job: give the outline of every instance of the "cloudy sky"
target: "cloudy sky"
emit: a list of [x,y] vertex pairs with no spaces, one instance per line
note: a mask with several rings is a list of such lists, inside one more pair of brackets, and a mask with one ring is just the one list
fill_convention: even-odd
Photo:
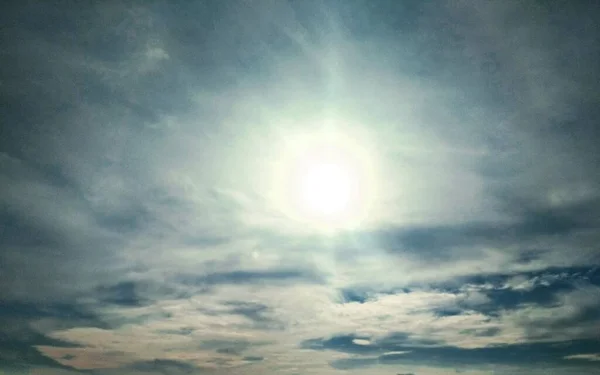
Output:
[[500,374],[600,374],[600,144],[599,5],[593,1],[300,0],[130,1],[4,1],[0,14],[0,372],[9,375],[281,374],[288,375],[379,374],[383,375]]

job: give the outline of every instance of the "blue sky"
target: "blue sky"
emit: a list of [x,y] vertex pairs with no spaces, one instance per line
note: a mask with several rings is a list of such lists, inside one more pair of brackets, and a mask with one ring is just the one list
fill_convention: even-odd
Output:
[[[0,97],[0,371],[9,375],[140,374],[379,374],[600,374],[600,192],[598,38],[598,5],[590,1],[334,1],[234,0],[230,1],[144,1],[80,3],[57,1],[7,2],[1,8]],[[323,199],[294,202],[302,158],[320,156],[305,144],[334,142],[349,171],[347,181]],[[346,194],[349,208],[332,223],[305,211],[305,203],[320,205]]]

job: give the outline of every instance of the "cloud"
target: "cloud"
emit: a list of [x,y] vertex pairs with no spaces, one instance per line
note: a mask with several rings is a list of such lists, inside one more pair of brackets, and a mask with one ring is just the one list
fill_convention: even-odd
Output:
[[196,372],[197,368],[183,362],[168,360],[154,359],[156,360],[145,362],[139,362],[132,365],[130,367],[135,370],[148,371],[156,371],[162,373],[168,374],[175,373],[191,373]]
[[595,353],[593,354],[579,354],[571,355],[564,357],[565,359],[574,360],[596,361],[600,361],[600,355]]
[[[571,359],[571,357],[562,358],[556,354],[564,351],[573,352],[586,347],[592,350],[598,345],[592,340],[586,341],[575,341],[568,347],[562,347],[556,343],[542,344],[521,344],[472,349],[464,349],[444,346],[428,347],[411,346],[409,342],[401,343],[385,342],[376,350],[369,352],[377,356],[357,356],[338,360],[333,363],[334,367],[342,369],[362,368],[380,364],[395,365],[393,364],[416,365],[426,362],[430,365],[436,365],[442,367],[458,367],[466,365],[482,365],[486,364],[493,365],[530,367],[533,363],[556,366],[565,365],[565,359]],[[382,352],[391,347],[401,348],[409,350],[396,355],[389,355]],[[327,345],[327,349],[347,351],[346,347],[335,346],[331,340]]]
[[[367,371],[379,374],[516,373],[593,373],[598,344],[594,334],[600,330],[599,197],[597,39],[595,5],[450,2],[289,2],[270,0],[179,4],[140,1],[69,6],[37,2],[2,6],[0,22],[6,25],[0,79],[2,137],[0,143],[0,321],[0,368],[10,373],[65,374],[84,371],[99,374],[243,373],[324,374]],[[372,169],[374,193],[368,214],[358,228],[326,235],[287,216],[272,196],[282,150],[299,136],[317,133],[331,128],[360,144]]]

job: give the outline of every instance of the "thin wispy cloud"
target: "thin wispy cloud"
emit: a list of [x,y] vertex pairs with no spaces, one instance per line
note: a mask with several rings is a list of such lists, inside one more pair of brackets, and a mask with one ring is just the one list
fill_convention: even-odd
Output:
[[228,373],[320,374],[363,373],[410,375],[469,374],[599,374],[600,288],[598,110],[598,6],[590,2],[541,4],[510,1],[491,3],[468,1],[252,1],[148,2],[69,4],[36,1],[2,5],[0,71],[0,370],[9,374],[70,375],[85,372],[99,375]]

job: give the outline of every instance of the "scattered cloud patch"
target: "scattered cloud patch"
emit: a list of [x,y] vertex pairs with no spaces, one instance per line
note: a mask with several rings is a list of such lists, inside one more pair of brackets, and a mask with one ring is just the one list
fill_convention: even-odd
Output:
[[564,357],[565,359],[570,360],[575,360],[594,361],[600,361],[600,354],[594,353],[592,354],[579,354],[571,355]]

